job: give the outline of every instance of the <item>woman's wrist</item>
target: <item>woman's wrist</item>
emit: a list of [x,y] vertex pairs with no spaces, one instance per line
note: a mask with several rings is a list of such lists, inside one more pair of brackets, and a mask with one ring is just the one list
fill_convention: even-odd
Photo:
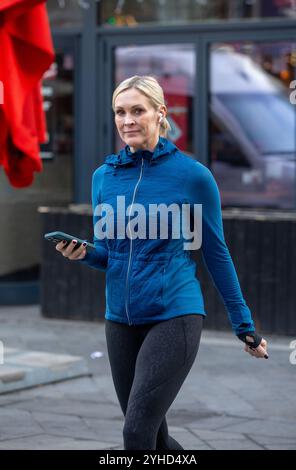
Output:
[[239,333],[241,334],[237,335],[239,339],[249,346],[249,347],[256,348],[260,345],[262,340],[262,336],[261,336],[254,331],[250,331],[250,332]]

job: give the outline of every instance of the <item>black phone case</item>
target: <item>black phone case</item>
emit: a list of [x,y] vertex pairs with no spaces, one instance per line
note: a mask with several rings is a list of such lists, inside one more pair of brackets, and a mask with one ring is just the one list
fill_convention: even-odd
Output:
[[44,236],[45,239],[52,242],[57,243],[63,240],[67,240],[67,245],[66,243],[65,247],[69,245],[69,244],[73,239],[77,240],[77,243],[74,249],[77,249],[82,243],[86,241],[87,242],[86,249],[89,250],[95,249],[95,245],[94,244],[87,241],[88,240],[83,240],[79,238],[63,232],[57,231],[54,232],[46,233]]

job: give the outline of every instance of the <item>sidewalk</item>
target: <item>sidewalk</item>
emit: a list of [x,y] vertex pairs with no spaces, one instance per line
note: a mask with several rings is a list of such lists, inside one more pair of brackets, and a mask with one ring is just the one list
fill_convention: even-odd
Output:
[[[107,355],[103,322],[95,323],[44,319],[40,314],[38,305],[21,307],[0,307],[0,339],[4,344],[4,361],[6,348],[11,348],[24,351],[37,351],[60,355],[80,357],[92,375],[7,393],[0,395],[0,449],[122,449],[123,416],[114,391]],[[291,337],[269,337],[269,360],[256,360],[243,351],[243,344],[231,333],[216,332],[204,330],[199,353],[189,374],[167,416],[170,432],[186,450],[221,449],[296,449],[296,403],[295,382],[296,366],[289,363]],[[90,355],[95,351],[103,353],[93,360]]]

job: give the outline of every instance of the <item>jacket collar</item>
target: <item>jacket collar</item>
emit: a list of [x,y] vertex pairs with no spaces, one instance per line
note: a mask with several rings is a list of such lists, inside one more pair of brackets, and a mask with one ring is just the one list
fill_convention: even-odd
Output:
[[147,150],[137,150],[136,152],[132,153],[129,146],[127,145],[122,149],[120,151],[118,155],[114,154],[108,155],[105,159],[105,163],[109,164],[114,166],[114,167],[127,165],[136,163],[138,159],[144,157],[150,160],[155,160],[164,155],[171,153],[178,148],[170,141],[163,137],[159,137],[157,145],[154,152]]

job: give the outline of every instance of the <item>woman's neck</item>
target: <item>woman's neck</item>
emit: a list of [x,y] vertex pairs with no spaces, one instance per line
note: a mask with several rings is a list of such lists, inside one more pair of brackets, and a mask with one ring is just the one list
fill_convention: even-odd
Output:
[[130,149],[132,153],[134,153],[139,150],[148,150],[153,153],[159,141],[160,136],[157,137],[157,138],[152,141],[154,142],[145,143],[138,147],[135,146],[131,147],[130,145]]

